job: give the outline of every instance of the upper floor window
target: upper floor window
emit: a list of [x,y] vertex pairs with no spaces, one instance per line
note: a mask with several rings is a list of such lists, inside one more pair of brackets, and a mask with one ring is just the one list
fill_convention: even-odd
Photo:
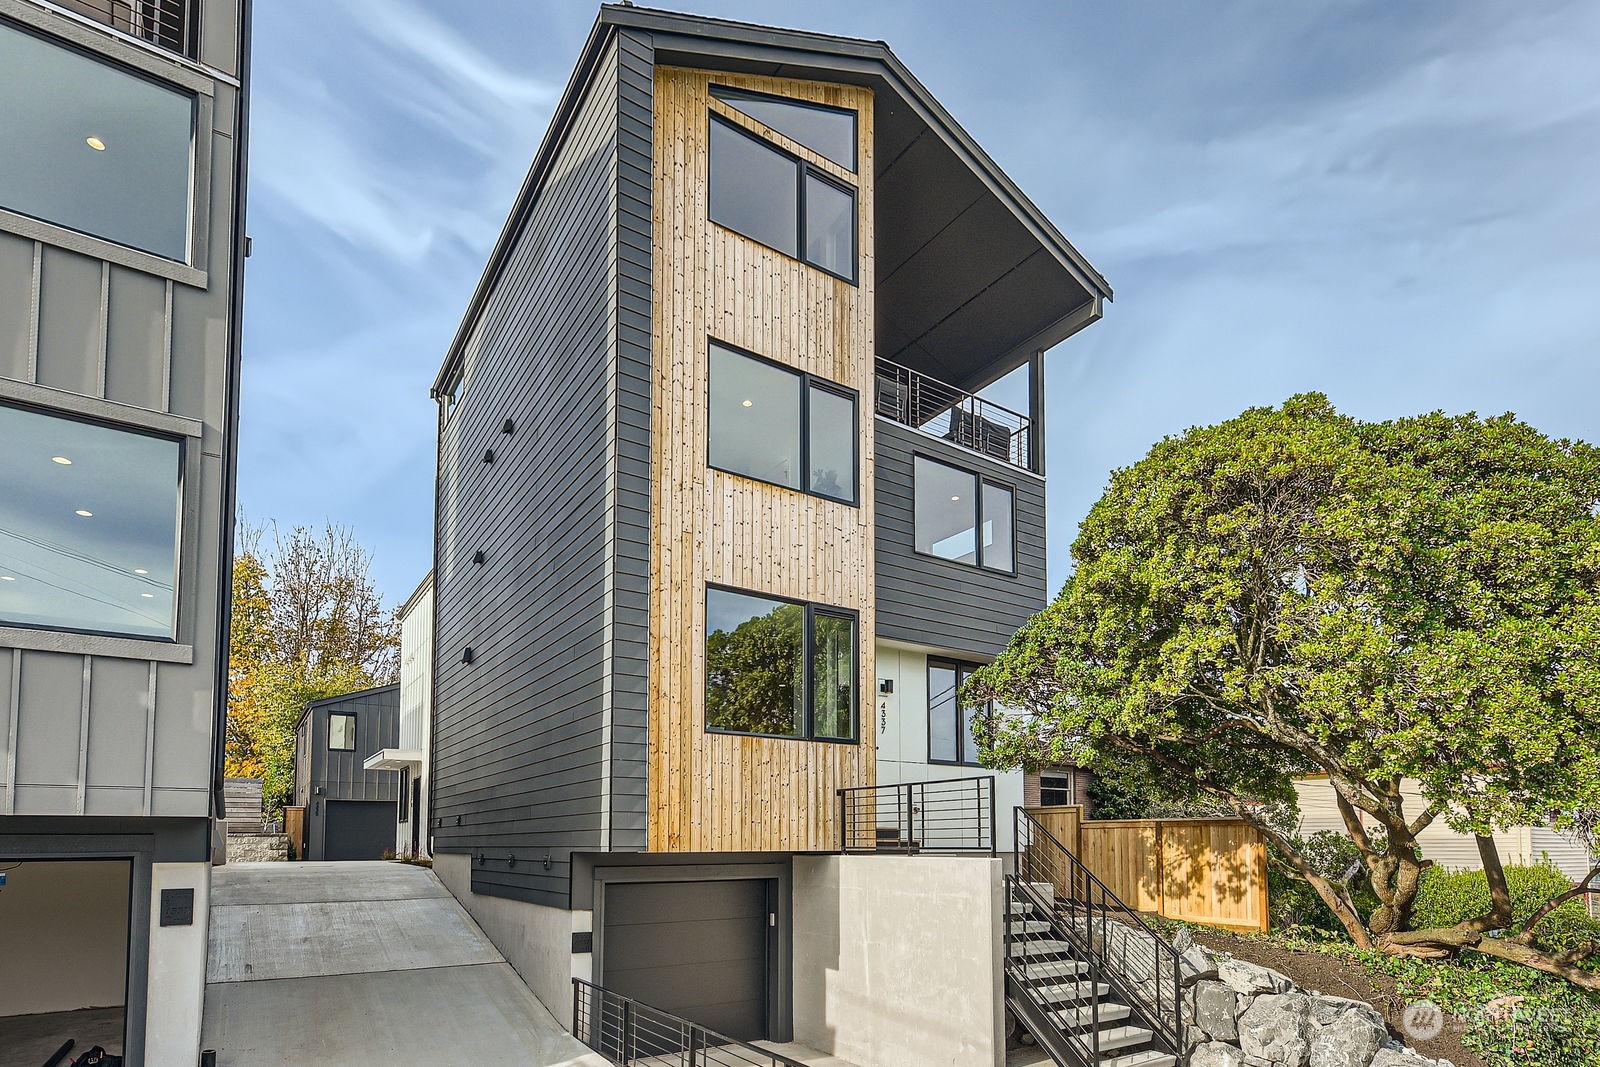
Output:
[[856,504],[859,436],[855,393],[828,381],[755,357],[714,341],[710,343],[709,427],[708,462],[714,468],[852,504]]
[[709,587],[706,596],[706,724],[708,730],[769,736],[848,741],[855,740],[857,693],[857,617],[850,611],[762,595]]
[[961,705],[959,691],[977,667],[971,664],[929,658],[928,663],[928,695],[929,761],[935,763],[978,765],[978,747],[973,735],[973,720],[980,707]]
[[331,751],[354,751],[356,747],[356,715],[349,713],[330,713],[329,718],[329,741],[328,746]]
[[0,623],[170,640],[175,637],[176,577],[181,499],[181,444],[177,440],[0,403],[0,506]]
[[1072,776],[1057,774],[1040,774],[1040,806],[1059,806],[1072,805],[1076,803]]
[[854,283],[856,272],[856,221],[855,190],[838,182],[815,167],[717,115],[711,115],[709,215],[712,221],[783,253]]
[[1,21],[0,25],[0,148],[0,208],[182,262],[188,260],[196,97]]
[[854,172],[857,168],[857,116],[853,110],[723,86],[712,85],[710,91],[712,96],[845,169]]
[[974,472],[918,455],[914,459],[914,532],[916,552],[999,571],[1015,573],[1013,494],[1012,488],[991,481]]

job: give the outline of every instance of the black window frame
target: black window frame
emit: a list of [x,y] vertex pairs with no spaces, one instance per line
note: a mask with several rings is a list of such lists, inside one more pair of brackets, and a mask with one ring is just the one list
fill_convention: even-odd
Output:
[[[1016,506],[1016,483],[990,477],[981,470],[965,467],[926,452],[915,451],[912,460],[912,551],[916,555],[954,565],[982,570],[990,573],[1014,578],[1018,576]],[[918,549],[916,533],[916,505],[917,493],[916,462],[919,458],[974,477],[976,487],[974,495],[974,562],[968,563]],[[1011,565],[1009,569],[985,564],[981,532],[985,512],[983,503],[984,489],[989,486],[1002,489],[1008,493],[1010,501],[1009,527],[1011,532]]]
[[[1070,773],[1052,772],[1040,772],[1039,776],[1040,796],[1040,806],[1069,806],[1076,803],[1076,791],[1073,777]],[[1053,805],[1044,799],[1047,789],[1065,794],[1067,799]],[[1046,785],[1047,780],[1064,783],[1064,785]]]
[[[359,725],[357,712],[328,712],[328,717],[326,740],[326,747],[328,752],[355,752],[358,747],[358,731]],[[351,744],[347,747],[333,745],[333,737],[332,722],[335,717],[345,717],[351,719]]]
[[[925,667],[926,708],[929,764],[948,766],[981,767],[974,752],[969,760],[963,756],[966,734],[962,717],[963,706],[960,699],[960,692],[968,678],[983,665],[941,656],[928,656]],[[957,760],[935,759],[932,753],[934,698],[930,672],[936,667],[953,670],[956,676],[955,692],[952,701],[956,717],[954,736],[956,745]],[[990,705],[986,703],[978,710],[986,710]]]
[[[708,111],[710,123],[720,123],[727,128],[792,161],[797,168],[797,238],[795,256],[711,218],[711,171],[715,158],[710,150],[710,128],[707,143],[707,218],[711,223],[754,243],[853,285],[857,285],[860,262],[859,193],[858,189],[779,145],[714,111]],[[853,269],[849,275],[840,274],[805,257],[807,227],[806,208],[806,179],[809,174],[847,194],[852,202],[851,250],[850,261]]]
[[110,630],[29,622],[0,616],[0,627],[39,632],[110,638],[156,645],[176,646],[181,644],[185,623],[184,614],[186,539],[188,533],[191,444],[190,438],[148,427],[119,422],[80,412],[49,407],[0,394],[0,406],[57,419],[171,443],[177,445],[176,512],[173,542],[173,600],[170,629],[166,635],[142,634],[121,630]]
[[[706,385],[705,399],[707,467],[723,473],[855,508],[861,507],[861,405],[859,392],[847,386],[785,364],[709,335],[707,342]],[[800,407],[799,411],[801,486],[791,486],[710,462],[713,426],[711,353],[714,346],[796,376],[800,379]],[[852,493],[848,499],[814,491],[810,487],[811,474],[810,411],[812,385],[850,401],[854,410],[854,431],[851,435],[852,451]]]
[[412,774],[410,767],[402,767],[398,773],[399,794],[398,799],[397,822],[403,824],[410,823],[410,798]]
[[[706,600],[712,592],[717,591],[774,601],[801,607],[804,611],[802,642],[802,703],[804,710],[804,732],[793,734],[769,734],[712,727],[709,719],[706,699],[709,677],[701,692],[701,709],[705,733],[741,737],[757,737],[775,740],[847,745],[859,745],[861,732],[861,637],[860,614],[858,610],[811,602],[762,591],[719,583],[707,582],[701,608],[706,611]],[[819,614],[829,618],[846,619],[851,623],[855,636],[852,651],[852,669],[854,681],[850,711],[851,736],[847,738],[820,736],[815,734],[814,619]],[[706,659],[706,643],[710,635],[709,624],[699,650],[703,667]]]
[[[805,147],[810,151],[855,174],[859,173],[860,153],[859,149],[860,123],[859,113],[856,109],[810,101],[754,90],[713,83],[708,88],[709,95],[735,109],[742,115]],[[852,123],[851,163],[847,165],[833,159],[826,154],[739,108],[733,101],[738,99],[757,101],[768,101],[796,107],[848,116]]]

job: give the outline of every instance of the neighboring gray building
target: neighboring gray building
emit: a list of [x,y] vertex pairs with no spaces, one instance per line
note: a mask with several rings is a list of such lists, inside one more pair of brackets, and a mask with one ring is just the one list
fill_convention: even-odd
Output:
[[393,851],[399,784],[391,771],[365,769],[364,763],[378,751],[396,748],[400,726],[400,685],[392,684],[309,703],[296,725],[296,804],[306,808],[306,859],[311,861],[377,859]]
[[191,1065],[199,1054],[214,816],[219,813],[237,411],[247,109],[249,0],[162,0],[133,4],[103,0],[0,0],[0,875],[0,1050],[32,1059],[10,1029],[22,1015],[30,1032],[56,1037],[38,1063],[67,1038],[106,1045],[132,1065]]

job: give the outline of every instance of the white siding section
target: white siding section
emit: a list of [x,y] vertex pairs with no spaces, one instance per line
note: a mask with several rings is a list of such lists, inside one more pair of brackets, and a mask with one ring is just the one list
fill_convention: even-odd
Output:
[[[430,573],[401,610],[401,643],[399,748],[422,752],[422,765],[412,771],[420,781],[420,794],[409,812],[410,820],[424,820],[417,833],[418,853],[425,856],[430,854],[428,815],[430,782],[428,777],[433,697],[434,613],[434,584]],[[396,853],[410,853],[413,833],[411,821],[396,824]]]
[[[863,704],[863,730],[877,731],[876,783],[882,785],[986,776],[995,778],[996,846],[1001,852],[1013,849],[1013,809],[1023,805],[1024,776],[1021,771],[1001,773],[979,767],[929,763],[927,665],[929,653],[880,641],[876,647],[877,683],[892,679],[894,693],[883,694],[876,683],[871,688],[872,705]],[[970,657],[951,654],[949,658],[970,661]]]
[[[1545,854],[1567,875],[1577,881],[1590,870],[1584,848],[1576,840],[1547,828],[1519,826],[1494,834],[1503,864],[1532,864]],[[1345,831],[1344,825],[1337,809],[1334,790],[1327,778],[1307,778],[1295,782],[1301,816],[1298,831],[1303,837],[1322,830]],[[1447,869],[1482,869],[1474,838],[1454,832],[1441,820],[1437,820],[1418,836],[1424,857]],[[1408,812],[1418,813],[1425,805],[1417,782],[1406,780],[1401,785]]]

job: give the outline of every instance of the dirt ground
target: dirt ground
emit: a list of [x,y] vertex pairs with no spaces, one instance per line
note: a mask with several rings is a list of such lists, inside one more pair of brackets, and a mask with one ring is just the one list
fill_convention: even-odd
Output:
[[1194,930],[1196,941],[1215,952],[1227,952],[1240,959],[1279,971],[1307,990],[1369,1002],[1382,1013],[1392,1034],[1428,1057],[1449,1059],[1456,1067],[1486,1067],[1480,1056],[1459,1044],[1460,1023],[1447,1017],[1447,1025],[1441,1034],[1428,1040],[1416,1041],[1407,1036],[1400,1027],[1400,1017],[1409,1001],[1397,993],[1394,981],[1386,976],[1373,975],[1357,965],[1318,952],[1297,950],[1256,939],[1239,937],[1216,929]]

